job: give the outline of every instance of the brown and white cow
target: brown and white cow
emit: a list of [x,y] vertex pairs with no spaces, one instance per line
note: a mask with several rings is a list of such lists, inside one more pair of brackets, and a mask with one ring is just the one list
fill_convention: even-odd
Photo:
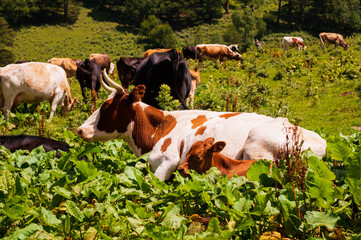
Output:
[[242,56],[238,53],[232,50],[232,49],[236,49],[235,46],[237,45],[230,45],[230,46],[219,44],[201,44],[196,46],[195,51],[196,49],[196,58],[201,62],[206,59],[211,60],[217,60],[217,59],[222,63],[223,61],[232,60],[242,60]]
[[[148,161],[151,169],[158,178],[162,180],[169,179],[173,173],[184,160],[189,149],[196,141],[211,137],[218,141],[224,141],[228,143],[222,153],[231,158],[243,160],[273,159],[287,141],[287,135],[284,129],[288,127],[295,127],[285,118],[274,118],[254,113],[218,112],[199,110],[169,111],[162,111],[146,104],[141,101],[146,90],[144,85],[137,85],[128,95],[121,86],[110,79],[104,71],[104,77],[112,88],[108,86],[101,80],[101,84],[107,91],[111,92],[108,98],[78,129],[78,135],[86,141],[90,142],[97,141],[105,141],[119,138],[124,139],[138,156],[151,151]],[[299,127],[300,141],[303,141],[302,150],[310,148],[314,153],[325,156],[326,141],[314,132]]]
[[68,78],[70,78],[76,75],[77,66],[74,61],[73,59],[69,58],[53,58],[49,60],[48,59],[48,64],[49,63],[62,67],[65,71]]
[[189,170],[195,170],[198,174],[203,173],[207,171],[212,167],[216,167],[220,171],[222,175],[227,175],[228,178],[230,178],[235,174],[239,176],[246,176],[247,172],[250,167],[256,160],[235,160],[228,157],[220,153],[227,144],[223,141],[219,141],[215,143],[215,139],[211,137],[204,140],[198,141],[193,144],[190,148],[187,153],[186,158],[182,164],[178,168],[179,173],[184,177],[189,177]]
[[51,105],[51,109],[50,118],[52,118],[56,110],[57,105],[62,104],[61,112],[65,114],[73,109],[74,105],[77,101],[77,98],[72,99],[70,90],[65,71],[60,67],[49,63],[29,62],[30,63],[16,64],[11,64],[6,66],[0,70],[0,108],[3,107],[4,117],[7,121],[9,115],[9,111],[12,106],[17,106],[20,102],[27,103],[37,103],[48,100]]
[[194,108],[193,103],[194,103],[194,99],[195,91],[198,86],[200,83],[200,75],[197,65],[195,69],[196,70],[189,69],[191,76],[191,88],[190,92],[188,96],[189,100],[189,103],[192,109]]
[[111,61],[110,55],[104,54],[94,53],[96,54],[90,54],[89,59],[90,61],[94,61],[98,64],[101,69],[101,70],[106,69],[107,71],[107,73],[112,74],[114,69],[114,65]]
[[319,36],[321,43],[320,47],[321,47],[324,53],[325,53],[324,47],[325,43],[332,44],[334,44],[337,49],[340,44],[346,51],[349,47],[349,46],[345,41],[342,35],[341,34],[333,33],[327,33],[323,32],[319,34]]
[[[144,53],[144,57],[146,58],[150,56],[154,53],[156,52],[160,53],[167,52],[171,51],[173,49],[162,49],[159,48],[155,49],[149,49],[145,52]],[[180,53],[177,49],[176,51],[180,54]]]
[[289,47],[297,47],[298,50],[303,50],[307,49],[307,48],[304,43],[303,39],[299,37],[283,37],[282,43],[283,45],[283,51],[284,53],[286,49],[287,51]]

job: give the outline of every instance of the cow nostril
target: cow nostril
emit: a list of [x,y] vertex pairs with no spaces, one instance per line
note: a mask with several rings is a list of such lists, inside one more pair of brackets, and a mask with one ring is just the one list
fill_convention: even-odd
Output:
[[79,130],[77,131],[79,136],[83,135],[82,134],[82,130],[81,129],[77,129]]
[[178,170],[181,174],[185,172],[184,169],[185,168],[179,168]]

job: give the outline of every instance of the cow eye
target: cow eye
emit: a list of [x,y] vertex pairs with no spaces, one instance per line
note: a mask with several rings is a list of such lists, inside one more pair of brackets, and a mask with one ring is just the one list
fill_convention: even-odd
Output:
[[195,159],[198,160],[202,159],[201,158],[201,155],[195,155]]

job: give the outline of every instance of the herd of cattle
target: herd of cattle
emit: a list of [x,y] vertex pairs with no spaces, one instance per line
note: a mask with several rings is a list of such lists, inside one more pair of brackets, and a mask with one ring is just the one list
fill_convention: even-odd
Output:
[[[189,95],[190,103],[193,109],[194,92],[200,81],[198,66],[193,70],[188,68],[186,58],[196,59],[200,63],[207,58],[222,62],[228,60],[242,60],[237,45],[203,44],[201,45],[183,47],[182,52],[172,49],[151,49],[145,52],[143,57],[122,57],[115,63],[122,86],[112,80],[108,75],[113,73],[114,65],[107,54],[92,54],[84,61],[67,58],[51,58],[48,63],[34,62],[26,62],[8,65],[0,69],[0,106],[3,110],[5,119],[8,119],[10,110],[14,111],[19,103],[36,103],[48,100],[51,104],[50,118],[54,116],[57,105],[61,105],[62,114],[72,110],[78,101],[76,97],[72,99],[67,78],[75,77],[79,82],[84,100],[86,99],[85,88],[90,88],[95,95],[101,86],[111,94],[107,99],[78,129],[78,135],[86,141],[105,141],[119,138],[125,140],[137,156],[152,151],[148,160],[151,169],[160,180],[169,179],[174,171],[178,170],[183,176],[187,176],[189,168],[201,173],[213,166],[217,167],[222,173],[230,177],[234,174],[245,175],[250,165],[255,161],[261,159],[275,160],[286,145],[298,144],[289,137],[296,134],[303,150],[310,148],[314,153],[325,156],[326,141],[314,132],[292,125],[286,118],[274,118],[254,113],[218,112],[199,110],[162,111],[158,109],[157,98],[161,84],[168,84],[171,89],[171,95],[181,103],[180,109],[187,109],[186,99]],[[55,140],[32,136],[19,135],[0,137],[0,143],[11,150],[22,149],[31,150],[43,144],[45,151],[57,150],[69,151],[69,146]],[[320,33],[321,47],[324,51],[324,43],[333,43],[337,48],[340,44],[346,50],[349,46],[340,34],[332,33]],[[303,39],[296,37],[284,37],[282,42],[284,51],[291,47],[306,49]],[[135,85],[132,91],[128,92],[129,84]],[[258,46],[262,45],[258,40]]]

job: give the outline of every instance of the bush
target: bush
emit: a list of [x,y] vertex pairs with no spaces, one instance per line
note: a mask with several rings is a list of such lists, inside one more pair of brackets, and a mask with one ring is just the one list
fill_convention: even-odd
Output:
[[144,37],[150,48],[174,48],[177,44],[175,36],[173,31],[171,27],[168,23],[163,24],[162,25],[160,20],[153,15],[150,15],[146,20],[142,21],[141,26],[141,31]]

